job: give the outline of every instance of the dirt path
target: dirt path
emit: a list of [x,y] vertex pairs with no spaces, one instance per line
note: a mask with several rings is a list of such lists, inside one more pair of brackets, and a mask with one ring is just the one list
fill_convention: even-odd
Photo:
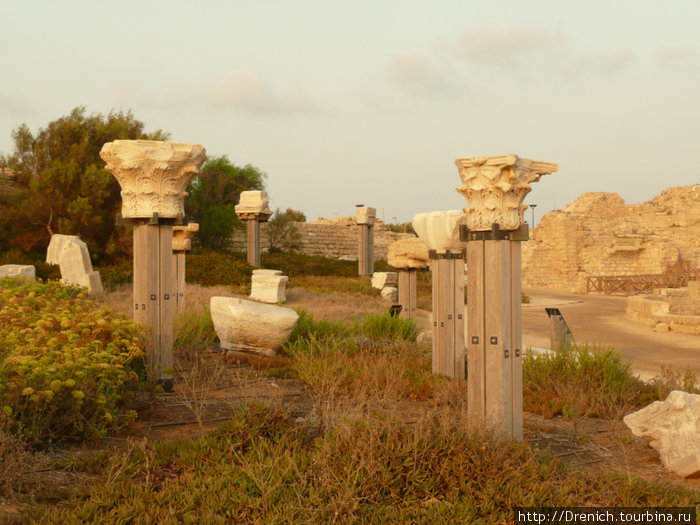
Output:
[[613,347],[622,357],[631,361],[633,370],[644,377],[652,377],[661,373],[662,364],[682,373],[687,367],[700,378],[700,336],[672,333],[658,333],[646,326],[625,319],[626,297],[565,294],[542,289],[525,289],[524,293],[531,297],[531,304],[523,304],[523,346],[542,347],[549,348],[551,324],[544,307],[558,307],[572,330],[576,342],[580,344],[585,343]]

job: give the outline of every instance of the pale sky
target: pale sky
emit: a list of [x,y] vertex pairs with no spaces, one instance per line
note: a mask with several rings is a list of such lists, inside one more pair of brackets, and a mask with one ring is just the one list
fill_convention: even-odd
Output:
[[567,205],[585,191],[616,191],[630,204],[650,199],[667,187],[700,183],[700,169],[694,155],[700,148],[700,1],[696,0],[529,0],[336,1],[332,0],[258,1],[80,1],[0,0],[0,153],[12,153],[11,130],[25,122],[35,131],[83,104],[89,113],[131,109],[149,132],[159,128],[171,132],[173,141],[203,144],[210,155],[227,155],[236,165],[253,164],[268,174],[267,187],[272,207],[301,209],[309,219],[353,215],[357,203],[374,206],[387,222],[410,220],[418,212],[463,208],[467,202],[454,190],[460,183],[454,158],[509,153],[559,164],[559,172],[543,178],[524,202],[538,204],[536,215]]

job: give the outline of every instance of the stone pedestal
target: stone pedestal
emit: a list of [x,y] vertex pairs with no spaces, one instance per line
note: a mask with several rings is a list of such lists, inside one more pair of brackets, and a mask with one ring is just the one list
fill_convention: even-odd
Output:
[[234,207],[239,220],[247,223],[247,259],[249,264],[254,267],[260,267],[260,237],[259,224],[262,222],[267,222],[272,214],[269,208],[269,203],[267,195],[264,191],[245,191],[241,193],[239,204]]
[[467,346],[468,368],[468,396],[470,425],[476,429],[488,429],[507,439],[522,439],[523,431],[522,396],[521,241],[527,239],[527,227],[523,220],[523,212],[528,207],[521,203],[531,188],[530,184],[544,175],[556,171],[558,165],[519,158],[515,154],[490,157],[472,157],[455,160],[463,185],[456,190],[467,198],[466,226],[462,228],[462,238],[468,241],[467,250],[468,275],[467,284],[469,293]]
[[178,225],[173,227],[173,241],[172,245],[173,255],[173,270],[175,278],[176,294],[176,316],[184,311],[186,307],[186,252],[191,250],[191,240],[195,233],[199,231],[199,224],[195,223],[190,223],[186,225]]
[[460,209],[417,214],[412,223],[415,230],[428,249],[432,279],[432,369],[433,373],[459,379],[465,379],[464,328],[464,262],[462,249],[464,245],[459,238],[459,227],[465,219]]
[[399,269],[398,276],[398,301],[402,308],[399,317],[406,319],[415,319],[417,297],[416,293],[417,283],[417,271],[427,269],[428,249],[424,242],[418,238],[397,240],[388,247],[388,264],[393,267]]
[[272,304],[276,304],[286,301],[286,284],[290,278],[283,275],[281,271],[275,270],[258,269],[260,270],[254,270],[251,280],[251,290],[250,299]]
[[150,330],[150,339],[147,353],[147,363],[152,379],[162,384],[166,390],[171,389],[173,375],[172,342],[177,289],[173,257],[173,226],[184,218],[184,200],[188,183],[197,175],[206,157],[205,149],[201,145],[135,140],[118,140],[104,145],[100,154],[105,161],[107,170],[113,174],[122,187],[122,221],[134,226],[134,319],[147,325]]
[[358,273],[360,276],[365,275],[372,275],[374,272],[374,224],[376,216],[376,209],[371,207],[363,206],[358,206],[356,212],[356,223],[359,227],[358,254]]

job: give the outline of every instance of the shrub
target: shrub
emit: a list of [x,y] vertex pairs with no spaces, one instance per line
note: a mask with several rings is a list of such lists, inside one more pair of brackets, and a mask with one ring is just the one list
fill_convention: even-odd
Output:
[[302,234],[294,222],[305,222],[305,216],[302,212],[288,208],[285,212],[281,212],[278,207],[273,216],[267,223],[267,231],[270,244],[270,251],[295,252],[301,248],[302,240]]
[[174,330],[174,337],[173,352],[181,354],[185,353],[191,354],[203,351],[212,346],[215,342],[217,337],[210,311],[206,306],[203,311],[186,311],[180,314],[176,320]]
[[545,353],[535,357],[531,351],[526,352],[523,362],[523,396],[524,410],[550,417],[557,414],[563,414],[569,416],[593,416],[615,419],[644,404],[644,400],[648,398],[647,389],[643,382],[631,374],[629,363],[623,363],[619,355],[612,349],[590,349],[586,346],[576,346],[572,348],[564,347],[553,353]]
[[358,326],[358,329],[361,334],[373,341],[397,340],[410,341],[415,341],[419,331],[415,324],[412,320],[400,318],[396,316],[392,316],[388,313],[382,314],[369,314],[363,317]]
[[94,268],[99,272],[105,290],[111,290],[123,284],[127,284],[133,282],[133,259],[123,259],[110,264]]
[[8,419],[13,431],[19,433],[30,442],[38,443],[58,439],[79,439],[100,437],[106,432],[130,422],[136,413],[124,410],[125,401],[130,400],[139,378],[133,367],[141,364],[145,338],[140,327],[122,316],[117,316],[87,300],[80,289],[51,282],[47,284],[18,282],[12,279],[2,279],[0,283],[0,408]]
[[45,256],[42,257],[40,253],[36,252],[24,252],[18,249],[13,249],[0,254],[0,265],[10,264],[31,265],[35,266],[36,278],[44,280],[58,280],[61,278],[60,269],[58,265],[49,264],[45,262]]
[[225,285],[240,289],[244,289],[249,286],[250,278],[252,274],[252,268],[247,262],[244,254],[235,254],[212,251],[202,251],[188,254],[186,261],[186,282],[206,286]]

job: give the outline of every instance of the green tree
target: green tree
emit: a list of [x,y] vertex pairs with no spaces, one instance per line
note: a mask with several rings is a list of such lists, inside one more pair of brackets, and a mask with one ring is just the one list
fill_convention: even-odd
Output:
[[0,164],[14,173],[19,191],[12,195],[3,197],[0,225],[13,225],[11,234],[0,240],[27,251],[46,247],[52,235],[56,233],[79,235],[97,257],[129,250],[126,229],[116,227],[115,220],[121,206],[120,186],[114,177],[107,171],[99,153],[104,143],[119,139],[137,139],[166,140],[170,135],[160,130],[145,134],[143,122],[135,119],[131,112],[111,112],[105,116],[98,114],[87,115],[85,106],[80,106],[72,110],[70,114],[51,122],[34,135],[25,123],[11,132],[16,147],[14,153],[1,159]]
[[294,252],[300,250],[302,243],[302,233],[294,222],[305,222],[306,218],[303,212],[289,208],[283,212],[278,208],[267,224],[267,231],[270,244],[270,252]]
[[242,167],[235,165],[225,155],[217,157],[210,157],[202,168],[200,173],[188,186],[188,196],[184,203],[188,220],[200,223],[200,230],[195,239],[204,247],[219,250],[227,249],[234,229],[242,226],[236,215],[234,207],[239,201],[241,191],[264,190],[266,174],[253,165],[248,164]]

